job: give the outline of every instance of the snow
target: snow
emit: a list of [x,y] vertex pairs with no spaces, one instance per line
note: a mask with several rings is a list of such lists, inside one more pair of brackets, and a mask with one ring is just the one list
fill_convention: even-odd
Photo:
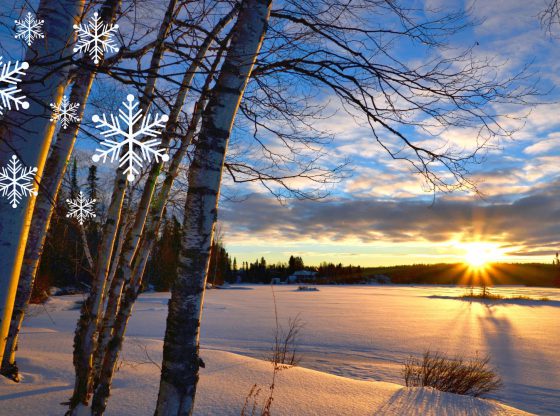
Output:
[[42,25],[44,24],[44,20],[37,20],[29,11],[24,19],[20,20],[15,20],[16,28],[16,32],[15,39],[23,38],[29,47],[35,39],[40,39],[45,37],[42,31]]
[[[102,130],[101,134],[105,137],[121,136],[124,140],[118,141],[108,139],[101,142],[101,146],[108,149],[96,149],[96,153],[92,157],[94,164],[102,160],[103,164],[110,154],[111,163],[118,159],[120,168],[125,166],[124,171],[129,181],[133,181],[139,172],[138,168],[142,166],[142,161],[150,162],[152,155],[157,163],[161,159],[164,163],[170,159],[165,149],[158,149],[161,141],[154,139],[140,139],[141,136],[156,137],[161,133],[156,128],[164,128],[169,118],[166,114],[161,115],[157,114],[152,121],[151,113],[143,116],[141,110],[135,111],[139,104],[133,95],[129,94],[126,102],[122,102],[126,111],[120,108],[118,118],[110,113],[110,122],[105,115],[93,115],[92,120],[96,124],[96,128]],[[119,120],[126,124],[126,130],[122,129]],[[142,122],[138,127],[138,121]]]
[[69,206],[69,211],[67,215],[68,218],[73,217],[77,219],[80,225],[83,225],[84,221],[89,218],[95,218],[96,216],[94,209],[96,199],[89,199],[84,197],[82,191],[79,192],[79,197],[74,200],[67,199],[66,201]]
[[24,197],[38,194],[34,187],[34,178],[37,172],[37,168],[23,166],[15,154],[13,155],[7,167],[0,167],[0,192],[2,197],[7,197],[13,209],[16,208]]
[[17,111],[20,107],[27,110],[29,107],[29,102],[25,101],[26,97],[18,94],[22,91],[16,85],[22,81],[21,77],[25,75],[29,65],[27,62],[21,62],[16,61],[13,66],[11,61],[4,63],[1,56],[0,59],[0,65],[1,69],[0,74],[0,84],[8,84],[9,86],[5,85],[0,88],[0,97],[1,101],[0,106],[0,115],[2,115],[4,110],[11,110],[13,104]]
[[[382,285],[378,286],[322,286],[319,292],[296,292],[293,286],[274,286],[281,323],[298,314],[305,322],[299,350],[303,353],[302,366],[281,371],[277,380],[272,415],[518,415],[527,414],[510,406],[540,415],[555,415],[560,407],[560,364],[557,359],[560,340],[558,333],[560,290],[546,289],[504,288],[504,292],[551,298],[552,302],[535,302],[529,305],[487,304],[429,297],[459,295],[463,290],[451,287]],[[205,300],[205,313],[202,328],[202,357],[207,365],[202,371],[195,415],[239,415],[246,397],[255,382],[261,387],[261,401],[266,397],[272,374],[272,365],[263,360],[271,345],[274,320],[271,286],[232,286],[243,290],[208,290]],[[69,399],[73,380],[71,357],[73,332],[78,313],[76,303],[81,295],[56,297],[44,306],[32,306],[31,316],[25,323],[18,362],[24,373],[24,381],[18,386],[7,380],[0,380],[0,400],[5,414],[60,415],[65,408],[59,404]],[[109,402],[107,415],[152,415],[156,401],[162,345],[169,293],[149,293],[139,297],[130,325],[114,390]],[[425,348],[468,355],[490,353],[492,362],[503,378],[505,387],[489,401],[428,390],[402,388],[401,363],[411,354],[421,354]]]

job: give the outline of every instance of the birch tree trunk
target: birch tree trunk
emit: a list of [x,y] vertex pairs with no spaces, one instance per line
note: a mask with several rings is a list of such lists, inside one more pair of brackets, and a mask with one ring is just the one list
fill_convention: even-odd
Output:
[[158,399],[155,416],[193,415],[200,362],[199,353],[199,331],[212,237],[217,216],[217,210],[223,167],[229,138],[236,113],[265,34],[270,13],[271,0],[244,0],[241,6],[228,51],[215,87],[203,115],[201,130],[189,172],[188,189],[183,226],[182,248],[180,258],[179,276],[172,289],[164,345],[162,369]]
[[[42,0],[37,11],[37,19],[44,20],[43,29],[46,38],[36,40],[29,49],[25,58],[32,62],[23,81],[23,91],[31,105],[28,109],[13,110],[5,113],[0,129],[0,166],[6,166],[12,155],[16,154],[23,165],[37,167],[36,181],[40,184],[56,124],[50,122],[50,114],[49,103],[60,103],[66,85],[73,45],[74,35],[73,25],[77,23],[83,11],[84,0]],[[2,198],[0,202],[0,263],[2,267],[0,274],[0,362],[3,358],[19,279],[36,198],[31,197],[22,201],[18,209],[13,209],[6,199]]]
[[[31,295],[34,282],[41,258],[48,229],[57,197],[74,147],[80,124],[79,122],[70,124],[66,129],[60,129],[52,149],[46,162],[41,186],[36,200],[17,290],[16,298],[1,370],[2,374],[18,380],[18,369],[15,361],[18,336]],[[94,68],[84,68],[78,72],[71,90],[69,102],[80,104],[77,117],[82,118],[96,72]],[[121,0],[107,0],[102,8],[100,15],[101,20],[107,22],[113,22]],[[91,254],[87,257],[91,267],[91,258]]]
[[[119,225],[121,212],[125,194],[127,181],[123,169],[119,167],[116,171],[116,175],[112,195],[102,236],[98,251],[97,262],[90,292],[82,307],[74,338],[74,352],[75,382],[74,391],[70,401],[70,408],[68,413],[73,416],[80,414],[80,408],[88,405],[92,384],[93,355],[95,351],[95,335],[99,325],[99,318],[105,290],[105,285],[111,263],[111,257]],[[169,33],[173,19],[177,0],[171,0],[166,11],[164,18],[159,30],[156,43],[148,71],[146,85],[140,98],[139,110],[144,114],[149,110],[152,102],[158,72],[165,49],[165,40]]]
[[[115,361],[122,344],[111,337],[117,316],[118,305],[121,300],[122,289],[129,285],[133,271],[133,260],[137,252],[142,237],[146,230],[146,223],[152,202],[157,180],[163,166],[163,162],[157,162],[153,164],[145,184],[133,226],[125,240],[125,244],[120,262],[122,273],[112,282],[100,332],[94,360],[94,368],[95,390],[99,382],[103,385],[93,402],[93,407],[98,412],[103,412],[108,398],[112,376],[113,362],[103,359],[112,341],[111,349],[117,348],[117,352],[111,354]],[[169,120],[163,133],[161,146],[165,147],[169,145],[171,139],[175,134],[178,120],[195,75],[214,40],[224,28],[234,17],[237,12],[236,6],[228,14],[221,19],[207,36],[198,50],[194,59],[184,76],[178,94],[171,111]],[[156,210],[163,209],[182,159],[193,137],[201,115],[200,105],[196,105],[187,135],[183,138],[180,148],[175,154],[170,165],[170,171],[175,172],[170,182],[166,180],[164,184],[166,191],[160,193]],[[202,95],[205,95],[221,56],[220,52],[202,89]],[[126,321],[121,328],[122,333],[117,338],[122,341],[126,326]],[[99,380],[102,366],[107,367],[103,372],[103,380]],[[153,232],[154,223],[149,225]],[[127,302],[133,304],[135,299]],[[110,364],[103,364],[106,360]]]
[[[110,393],[111,385],[117,362],[133,307],[141,288],[144,271],[158,231],[165,206],[169,198],[170,192],[182,161],[193,138],[200,120],[210,85],[224,49],[220,49],[208,74],[200,96],[194,108],[192,117],[188,127],[187,134],[182,137],[180,146],[173,156],[165,179],[156,197],[151,204],[146,223],[134,262],[123,262],[123,278],[117,287],[116,281],[111,284],[111,296],[116,299],[108,301],[103,330],[98,347],[97,363],[99,367],[96,371],[96,380],[92,402],[92,413],[97,416],[104,413]],[[126,290],[120,302],[117,313],[115,313],[117,308],[112,306],[112,302],[117,303],[124,285],[126,285]]]

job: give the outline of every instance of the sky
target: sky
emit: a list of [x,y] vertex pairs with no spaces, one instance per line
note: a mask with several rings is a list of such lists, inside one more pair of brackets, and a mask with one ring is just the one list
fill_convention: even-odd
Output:
[[[471,166],[471,176],[476,182],[481,195],[460,191],[449,194],[431,193],[405,162],[394,161],[372,139],[369,129],[357,126],[354,120],[342,111],[323,121],[323,125],[335,134],[335,139],[326,149],[333,160],[349,160],[350,174],[331,188],[329,196],[319,201],[279,201],[260,186],[247,186],[240,192],[237,184],[227,186],[225,191],[244,193],[241,201],[223,200],[219,215],[228,251],[240,261],[252,261],[261,255],[270,261],[286,261],[290,254],[302,256],[306,264],[317,264],[324,261],[367,266],[463,261],[473,251],[484,253],[490,260],[510,262],[550,262],[560,246],[558,219],[560,212],[558,193],[560,183],[558,174],[560,134],[558,79],[560,60],[558,39],[548,36],[539,23],[538,15],[545,1],[493,0],[464,4],[458,0],[455,5],[471,7],[471,17],[480,23],[453,38],[451,46],[461,49],[477,43],[475,54],[491,57],[502,63],[504,72],[513,72],[529,62],[540,92],[547,93],[537,99],[543,103],[530,110],[517,108],[514,115],[528,115],[523,122],[512,121],[520,130],[510,139],[502,140],[486,153],[482,164]],[[456,129],[452,133],[459,142],[472,141],[472,131]],[[422,5],[428,8],[453,5],[452,1],[430,0]],[[413,53],[405,48],[402,56],[412,58]]]
[[[354,114],[348,114],[338,100],[327,91],[317,91],[313,98],[326,107],[321,118],[314,121],[314,127],[331,135],[333,140],[322,146],[323,162],[328,168],[343,164],[345,168],[339,179],[325,188],[329,195],[317,200],[278,199],[258,183],[236,184],[225,174],[219,213],[219,227],[228,251],[240,262],[254,260],[263,256],[270,262],[286,262],[291,254],[302,256],[306,265],[329,262],[367,266],[464,261],[466,255],[479,253],[494,261],[519,262],[550,262],[560,246],[558,219],[560,215],[559,189],[560,93],[557,87],[560,83],[560,39],[551,36],[541,27],[538,16],[545,6],[545,0],[490,0],[473,2],[469,0],[410,0],[418,10],[461,8],[470,10],[470,21],[477,23],[451,38],[449,47],[434,51],[444,57],[472,46],[474,56],[491,58],[499,64],[498,77],[514,74],[528,64],[532,76],[526,83],[538,82],[540,104],[531,108],[500,108],[514,117],[501,120],[507,127],[518,130],[511,138],[492,142],[481,163],[470,166],[470,178],[474,180],[480,192],[458,191],[447,194],[431,192],[406,162],[393,160],[374,140],[370,129]],[[228,157],[229,162],[260,151],[254,144],[247,147],[252,135],[251,126],[244,123],[240,115],[236,122]],[[449,143],[466,150],[472,147],[475,128],[452,128],[434,142]],[[95,87],[92,94],[94,101],[103,103],[109,95],[117,104],[127,95],[126,87],[110,88]],[[11,19],[22,16],[16,0],[0,6],[2,22],[0,33],[11,31]],[[398,58],[413,63],[428,59],[421,49],[396,44]],[[24,46],[6,36],[1,46],[4,55],[14,59],[25,50]],[[88,136],[80,135],[76,153],[85,159],[98,144]],[[126,23],[119,21],[122,38],[127,40]],[[246,95],[253,94],[254,83],[250,83]],[[85,119],[92,119],[89,107]],[[179,181],[178,187],[184,187],[184,181]]]

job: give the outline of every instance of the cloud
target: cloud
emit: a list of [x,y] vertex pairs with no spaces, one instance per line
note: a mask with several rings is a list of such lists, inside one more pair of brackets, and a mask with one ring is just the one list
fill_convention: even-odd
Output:
[[479,200],[439,199],[434,205],[414,199],[386,200],[373,198],[343,199],[319,202],[307,201],[296,201],[286,206],[279,205],[274,199],[257,194],[241,203],[226,203],[219,213],[228,230],[228,240],[233,242],[251,238],[278,244],[282,242],[293,243],[304,241],[330,242],[343,245],[358,241],[364,244],[380,242],[388,244],[417,242],[438,243],[449,241],[493,241],[510,248],[517,255],[539,255],[554,253],[560,245],[560,200],[557,196],[560,189],[560,183],[524,196],[511,203],[494,203]]
[[560,146],[560,133],[555,133],[550,135],[547,139],[544,139],[533,144],[529,146],[524,149],[524,153],[531,155],[537,155],[547,153],[552,151],[556,151]]

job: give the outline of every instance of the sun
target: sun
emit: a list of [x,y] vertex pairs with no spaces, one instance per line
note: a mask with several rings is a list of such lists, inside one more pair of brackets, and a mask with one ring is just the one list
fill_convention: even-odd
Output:
[[475,269],[482,269],[486,267],[489,263],[496,260],[495,247],[488,244],[480,243],[473,243],[464,247],[465,251],[464,258],[466,264]]

